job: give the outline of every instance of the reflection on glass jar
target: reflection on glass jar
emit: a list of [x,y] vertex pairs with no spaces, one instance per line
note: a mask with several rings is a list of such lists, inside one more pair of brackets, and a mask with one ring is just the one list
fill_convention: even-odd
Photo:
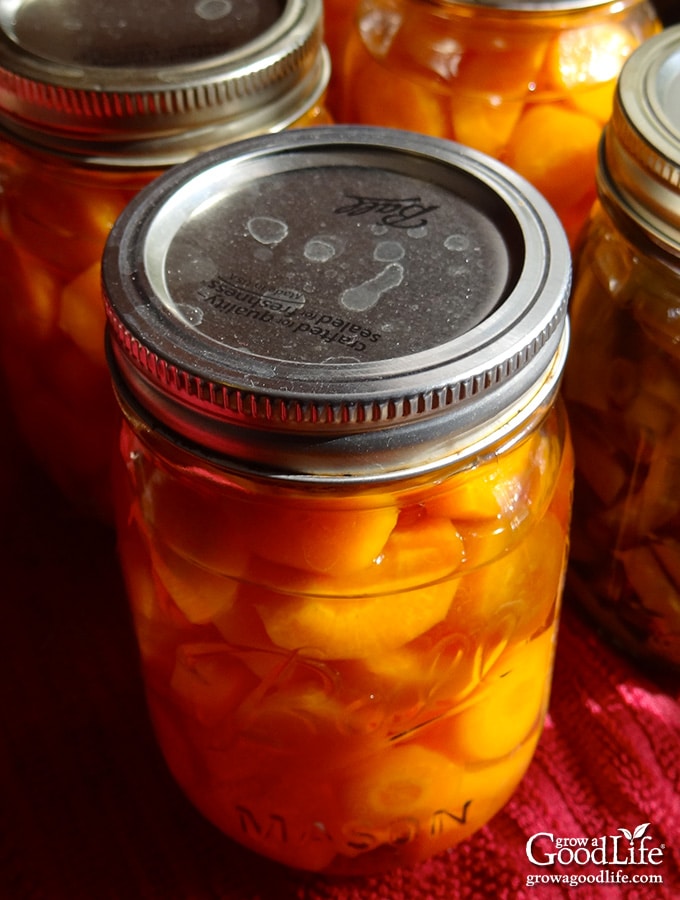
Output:
[[128,201],[165,168],[207,148],[260,133],[329,122],[323,99],[330,68],[321,37],[321,0],[259,0],[238,13],[230,4],[198,4],[169,12],[158,5],[152,14],[136,3],[70,4],[70,16],[46,2],[1,3],[0,7],[0,283],[4,297],[0,312],[0,358],[17,422],[28,447],[67,496],[80,508],[110,518],[109,466],[120,421],[103,355],[104,318],[99,275],[101,253],[111,226]]
[[235,144],[175,169],[129,205],[108,239],[103,268],[109,318],[109,363],[125,419],[121,434],[117,528],[153,722],[169,767],[189,798],[217,827],[252,849],[289,865],[324,872],[360,873],[413,863],[468,838],[506,804],[529,765],[546,715],[567,550],[573,468],[566,416],[557,396],[567,345],[566,303],[571,273],[567,241],[554,213],[530,186],[494,161],[444,142],[386,129],[334,127]]
[[677,210],[677,186],[680,169],[680,118],[673,87],[680,62],[680,26],[674,26],[638,50],[623,69],[613,117],[602,142],[599,175],[601,203],[595,209],[576,259],[572,304],[573,344],[564,384],[574,434],[577,468],[575,516],[569,583],[573,592],[616,642],[647,661],[680,668],[680,238]]
[[649,0],[627,0],[621,3],[562,0],[547,5],[526,0],[453,0],[435,0],[426,4],[413,0],[362,0],[345,55],[342,74],[343,100],[339,114],[341,121],[384,125],[409,129],[458,141],[501,159],[533,183],[557,210],[571,240],[575,239],[595,198],[594,176],[599,135],[609,117],[616,78],[625,59],[643,41],[661,29],[659,20]]

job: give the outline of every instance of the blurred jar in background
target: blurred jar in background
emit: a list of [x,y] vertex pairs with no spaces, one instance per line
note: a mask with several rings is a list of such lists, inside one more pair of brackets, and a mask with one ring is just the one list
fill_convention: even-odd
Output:
[[343,60],[345,47],[352,29],[355,15],[359,0],[324,0],[324,40],[329,52],[331,63],[331,72],[327,96],[327,106],[332,116],[337,120],[340,116],[340,107],[342,94],[341,79]]
[[655,9],[656,9],[662,22],[666,26],[680,22],[680,4],[675,0],[653,0]]
[[637,50],[622,70],[612,116],[601,143],[598,176],[599,199],[576,256],[572,305],[573,339],[565,380],[565,393],[573,429],[577,468],[573,539],[569,581],[570,590],[616,643],[645,660],[680,669],[680,194],[680,26],[672,26]]
[[569,246],[555,213],[530,185],[489,157],[444,141],[387,129],[335,126],[240,142],[177,166],[134,199],[115,225],[104,253],[103,275],[109,315],[109,363],[125,417],[121,432],[117,527],[120,552],[140,649],[151,717],[171,771],[190,799],[219,828],[251,849],[290,865],[324,872],[362,873],[411,864],[468,838],[508,801],[530,763],[546,716],[567,552],[573,469],[567,421],[559,390],[568,341],[567,306],[571,269]]
[[210,147],[252,135],[330,121],[323,101],[329,74],[328,54],[322,42],[322,0],[259,0],[187,4],[163,0],[146,9],[130,0],[94,4],[76,0],[67,9],[43,0],[19,3],[0,0],[0,358],[18,427],[27,445],[64,493],[81,509],[109,518],[109,464],[120,421],[103,353],[104,314],[100,291],[100,257],[109,229],[130,198],[164,169]]
[[609,118],[616,78],[624,61],[639,44],[662,27],[650,0],[557,0],[549,4],[534,0],[438,0],[426,3],[415,0],[362,0],[345,54],[341,79],[343,95],[340,120],[405,128],[458,141],[504,161],[535,185],[553,205],[573,243],[595,198],[594,176],[597,144],[602,127]]

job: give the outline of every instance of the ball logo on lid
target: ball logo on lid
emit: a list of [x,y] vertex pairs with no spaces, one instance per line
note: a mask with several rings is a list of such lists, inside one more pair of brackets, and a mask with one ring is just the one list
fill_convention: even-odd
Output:
[[427,225],[426,214],[439,208],[438,204],[427,206],[423,204],[420,197],[416,197],[404,199],[396,199],[356,195],[348,195],[353,202],[335,209],[335,213],[351,216],[363,215],[373,212],[380,216],[379,222],[384,225],[399,228],[419,228]]

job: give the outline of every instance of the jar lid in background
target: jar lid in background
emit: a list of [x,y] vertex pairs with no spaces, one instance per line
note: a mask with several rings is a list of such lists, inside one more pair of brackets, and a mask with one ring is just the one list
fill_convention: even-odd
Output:
[[61,153],[125,160],[133,156],[164,164],[178,161],[200,149],[263,132],[282,129],[293,123],[323,94],[329,77],[329,62],[322,38],[323,0],[196,0],[190,3],[160,0],[149,5],[130,0],[0,0],[0,126],[14,137]]
[[472,440],[492,441],[503,428],[515,428],[530,407],[557,389],[567,338],[566,306],[571,274],[569,246],[555,213],[539,193],[503,164],[453,142],[372,126],[327,126],[256,138],[211,151],[165,173],[133,200],[114,227],[103,256],[103,277],[110,328],[110,357],[116,381],[155,421],[208,449],[257,465],[319,475],[386,474],[404,466],[427,466],[455,456]]
[[611,197],[657,244],[676,253],[680,252],[680,25],[670,27],[641,44],[625,62],[619,77],[611,121],[606,127],[601,144],[598,180],[604,198]]

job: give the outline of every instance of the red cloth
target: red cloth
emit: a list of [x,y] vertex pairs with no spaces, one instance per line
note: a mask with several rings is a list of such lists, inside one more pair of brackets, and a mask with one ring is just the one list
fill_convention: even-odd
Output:
[[[221,835],[190,806],[167,773],[148,725],[131,628],[117,569],[112,534],[74,517],[14,447],[5,445],[0,488],[0,533],[4,572],[0,626],[0,900],[294,900],[460,900],[551,898],[648,900],[680,898],[680,692],[677,682],[650,678],[601,640],[567,602],[561,628],[550,716],[530,770],[513,799],[493,821],[466,843],[415,868],[367,879],[332,879],[291,871],[255,856]],[[659,866],[535,865],[527,858],[526,843],[536,833],[589,840],[618,834],[624,852],[629,845],[619,828],[631,832],[644,824],[648,847],[664,845]],[[663,884],[593,885],[541,884],[528,888],[527,876],[597,875],[605,869],[663,877]],[[540,838],[535,852],[550,850],[548,839]]]

